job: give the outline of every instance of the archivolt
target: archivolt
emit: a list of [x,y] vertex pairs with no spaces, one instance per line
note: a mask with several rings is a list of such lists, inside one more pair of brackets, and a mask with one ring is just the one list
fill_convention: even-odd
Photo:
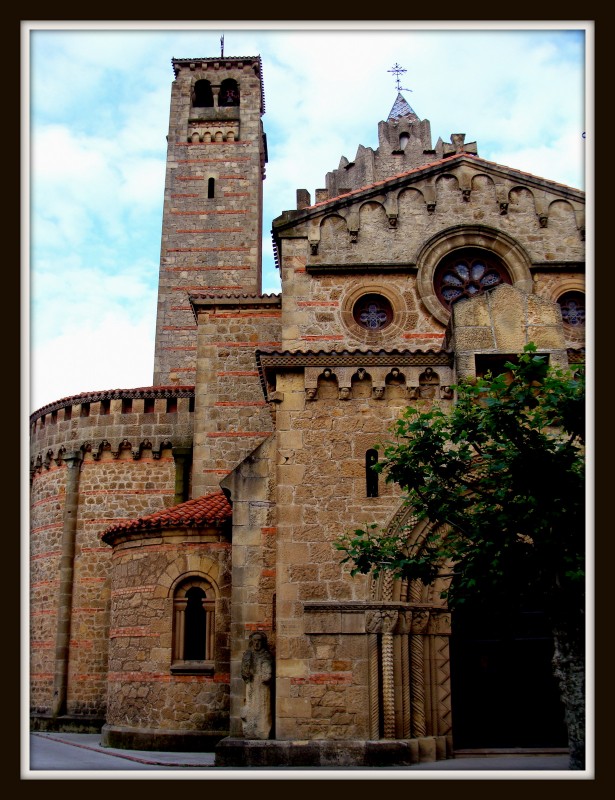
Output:
[[[438,577],[433,584],[426,586],[417,580],[410,582],[404,580],[394,579],[390,572],[382,572],[377,578],[372,580],[371,591],[372,599],[379,601],[394,601],[433,605],[446,609],[446,603],[440,596],[441,592],[447,588],[450,582],[451,565],[443,562],[441,566],[442,577]],[[424,546],[428,534],[439,531],[444,537],[448,529],[447,525],[432,522],[418,517],[412,508],[404,504],[393,517],[386,530],[387,534],[399,533],[405,530],[407,534],[406,552],[419,554]]]
[[460,225],[443,230],[429,240],[420,250],[416,259],[418,269],[417,276],[417,288],[422,301],[431,314],[443,324],[447,324],[451,312],[444,307],[436,295],[434,285],[434,276],[436,269],[442,258],[457,249],[469,247],[495,253],[503,261],[509,272],[513,285],[529,294],[533,293],[533,283],[530,270],[531,260],[525,250],[518,242],[505,232],[481,225]]

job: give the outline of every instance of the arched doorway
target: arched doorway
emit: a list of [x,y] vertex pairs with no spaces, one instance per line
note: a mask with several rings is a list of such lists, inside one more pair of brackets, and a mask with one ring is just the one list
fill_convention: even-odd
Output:
[[564,708],[559,696],[559,688],[552,670],[553,641],[545,615],[540,611],[525,609],[503,612],[484,602],[455,610],[452,616],[451,656],[452,724],[454,749],[567,747],[567,735],[564,719]]

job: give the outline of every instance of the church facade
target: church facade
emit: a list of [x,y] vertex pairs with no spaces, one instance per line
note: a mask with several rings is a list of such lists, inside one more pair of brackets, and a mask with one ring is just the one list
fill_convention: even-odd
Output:
[[[568,367],[584,360],[584,192],[482,159],[462,133],[433,144],[429,121],[420,119],[400,93],[378,131],[378,149],[359,146],[353,162],[344,157],[314,196],[298,189],[296,206],[273,221],[274,251],[281,278],[281,294],[261,294],[262,186],[267,158],[261,58],[174,59],[161,250],[153,386],[64,397],[31,415],[31,709],[34,728],[100,730],[109,746],[181,750],[217,747],[219,765],[399,763],[448,757],[459,747],[562,746],[563,712],[546,670],[533,694],[522,686],[514,704],[504,702],[511,689],[500,676],[499,702],[481,694],[501,652],[486,644],[502,636],[496,625],[456,642],[450,613],[440,598],[441,582],[430,587],[350,575],[333,543],[340,535],[368,524],[409,529],[409,543],[419,547],[429,525],[413,518],[395,486],[377,480],[371,468],[402,409],[455,403],[454,383],[483,374],[533,342],[553,365]],[[527,726],[514,723],[515,713],[547,720],[542,740],[527,741]],[[545,636],[534,631],[535,649],[522,658],[544,659]],[[245,664],[270,664],[260,686],[251,684],[261,672]],[[256,639],[268,657],[245,656]],[[259,697],[260,710],[249,709],[249,697]]]

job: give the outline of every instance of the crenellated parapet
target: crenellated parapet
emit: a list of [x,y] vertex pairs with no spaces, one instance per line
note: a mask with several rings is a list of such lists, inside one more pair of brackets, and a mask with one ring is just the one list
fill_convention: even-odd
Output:
[[30,418],[30,450],[31,470],[34,475],[63,462],[65,453],[82,452],[87,460],[99,461],[150,458],[159,459],[165,450],[191,447],[193,438],[194,386],[170,387],[159,386],[124,390],[113,390],[84,393],[62,399],[47,405],[32,414]]

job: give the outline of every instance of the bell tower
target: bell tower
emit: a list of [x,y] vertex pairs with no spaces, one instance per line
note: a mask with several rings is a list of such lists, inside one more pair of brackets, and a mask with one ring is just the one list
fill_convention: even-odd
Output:
[[261,293],[262,233],[262,188],[267,152],[261,117],[264,112],[264,97],[260,57],[219,57],[199,59],[173,59],[174,80],[171,95],[159,279],[153,385],[194,384],[196,374],[196,323],[187,295],[197,292],[215,295],[238,294],[257,294]]

